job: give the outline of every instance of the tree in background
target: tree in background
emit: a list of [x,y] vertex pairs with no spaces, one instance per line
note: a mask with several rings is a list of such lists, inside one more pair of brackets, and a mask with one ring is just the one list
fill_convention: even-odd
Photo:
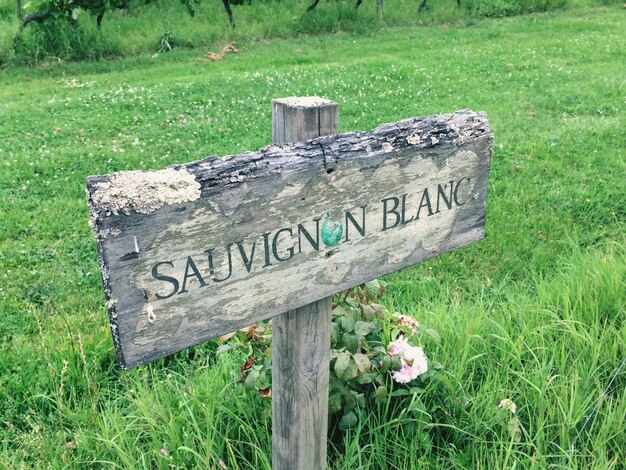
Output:
[[[83,10],[96,17],[97,29],[101,30],[102,19],[105,13],[118,9],[125,9],[129,8],[131,0],[43,0],[35,4],[34,11],[24,17],[23,12],[19,15],[22,21],[22,29],[32,22],[41,24],[60,19],[67,19],[74,26],[76,26],[76,19],[79,9]],[[21,8],[21,0],[18,0],[18,8]],[[143,0],[147,3],[151,0]]]
[[[101,30],[103,17],[108,12],[120,9],[129,9],[131,4],[132,0],[40,0],[34,4],[34,11],[25,16],[23,11],[22,0],[17,0],[18,8],[18,12],[21,22],[22,29],[32,22],[42,24],[61,19],[67,19],[73,26],[77,25],[76,19],[79,9],[88,12],[90,15],[95,17],[98,30]],[[181,0],[181,3],[184,5],[191,16],[195,15],[196,7],[202,0]],[[234,28],[234,20],[232,11],[230,7],[231,0],[222,0],[232,28]],[[141,4],[148,4],[153,0],[139,0]],[[251,4],[251,0],[247,1]]]

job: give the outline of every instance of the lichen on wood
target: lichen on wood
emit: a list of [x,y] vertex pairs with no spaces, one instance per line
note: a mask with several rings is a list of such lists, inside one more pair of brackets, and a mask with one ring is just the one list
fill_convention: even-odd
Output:
[[98,212],[109,212],[114,214],[135,212],[147,214],[165,205],[177,204],[196,200],[201,196],[200,185],[196,180],[195,176],[184,169],[176,169],[171,167],[158,171],[131,171],[114,174],[109,180],[97,183],[91,195],[92,208]]

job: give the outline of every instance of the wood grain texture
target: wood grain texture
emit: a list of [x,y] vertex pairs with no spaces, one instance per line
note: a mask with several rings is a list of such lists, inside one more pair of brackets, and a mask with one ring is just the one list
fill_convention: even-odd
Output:
[[331,296],[277,316],[272,319],[272,470],[320,470],[326,468],[326,458],[328,427],[328,394],[330,353]]
[[[272,323],[272,470],[322,470],[326,468],[326,451],[327,447],[330,346],[330,327],[332,312],[332,295],[274,317]],[[273,144],[282,144],[290,140],[297,141],[319,136],[336,134],[338,130],[338,103],[314,97],[273,100]]]
[[291,97],[293,98],[274,99],[272,105],[272,144],[282,144],[308,140],[323,136],[336,134],[338,130],[338,103],[319,97]]
[[[94,228],[98,242],[104,287],[116,351],[121,365],[127,369],[320,299],[348,288],[483,238],[492,135],[485,114],[464,110],[453,114],[410,119],[383,125],[372,131],[324,137],[288,145],[271,145],[258,151],[225,158],[211,158],[154,172],[129,172],[87,178],[87,187]],[[454,200],[449,207],[441,192]]]

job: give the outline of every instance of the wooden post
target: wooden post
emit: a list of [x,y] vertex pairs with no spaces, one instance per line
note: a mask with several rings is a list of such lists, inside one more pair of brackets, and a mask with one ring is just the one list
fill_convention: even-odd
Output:
[[[330,327],[332,311],[332,298],[328,297],[272,318],[273,343],[272,350],[272,470],[317,470],[326,468],[330,342]],[[338,133],[338,103],[316,97],[273,99],[272,140],[274,144],[295,142]]]

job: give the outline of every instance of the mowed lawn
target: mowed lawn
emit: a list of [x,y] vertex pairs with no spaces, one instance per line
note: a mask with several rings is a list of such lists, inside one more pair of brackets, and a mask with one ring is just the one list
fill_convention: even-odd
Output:
[[[213,342],[126,373],[117,369],[104,303],[95,244],[88,223],[85,176],[130,169],[158,169],[173,164],[260,148],[271,141],[271,98],[318,94],[340,103],[340,131],[368,130],[384,122],[466,108],[486,112],[495,135],[485,241],[389,276],[386,304],[438,331],[441,340],[423,345],[430,359],[443,364],[442,380],[432,382],[424,393],[428,416],[371,411],[372,421],[333,439],[329,452],[330,469],[427,468],[622,468],[626,459],[626,367],[617,373],[626,353],[626,51],[624,47],[626,16],[621,5],[477,22],[462,28],[443,26],[385,29],[369,35],[340,35],[236,44],[239,50],[218,61],[207,61],[208,50],[187,50],[98,63],[47,63],[34,68],[8,68],[0,73],[0,459],[0,468],[209,468],[270,468],[271,402],[235,385],[243,358],[235,354],[215,358]],[[497,407],[506,397],[518,405],[514,418]]]

